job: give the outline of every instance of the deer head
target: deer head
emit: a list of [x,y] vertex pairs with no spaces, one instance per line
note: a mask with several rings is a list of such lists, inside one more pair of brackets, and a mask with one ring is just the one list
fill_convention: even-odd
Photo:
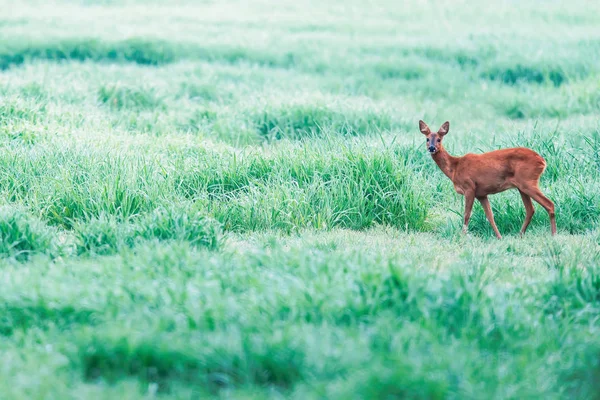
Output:
[[436,153],[440,150],[442,141],[444,137],[449,131],[449,123],[447,120],[436,133],[432,132],[425,122],[421,120],[419,122],[419,128],[421,132],[426,136],[426,148],[432,155]]

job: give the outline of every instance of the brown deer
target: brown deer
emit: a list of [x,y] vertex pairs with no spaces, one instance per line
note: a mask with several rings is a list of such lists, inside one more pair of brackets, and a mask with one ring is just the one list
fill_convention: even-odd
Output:
[[485,214],[498,239],[502,238],[496,226],[490,204],[487,196],[514,188],[518,188],[527,213],[519,234],[524,234],[534,214],[532,198],[549,213],[552,235],[556,234],[555,210],[553,202],[543,195],[538,186],[539,179],[546,167],[546,162],[540,155],[528,148],[515,148],[503,149],[480,154],[467,154],[461,157],[453,157],[442,147],[442,140],[449,130],[449,122],[445,122],[437,132],[432,132],[425,122],[420,119],[419,124],[420,131],[427,137],[426,146],[433,159],[441,170],[452,182],[457,193],[464,195],[465,199],[465,207],[463,233],[467,232],[470,217],[475,197],[482,204]]

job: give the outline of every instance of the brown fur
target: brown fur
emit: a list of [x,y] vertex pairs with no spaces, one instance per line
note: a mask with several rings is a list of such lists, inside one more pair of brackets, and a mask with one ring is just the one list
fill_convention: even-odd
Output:
[[546,167],[546,162],[541,156],[532,150],[525,148],[515,148],[503,149],[480,154],[467,154],[461,157],[452,157],[443,147],[442,140],[449,130],[449,122],[444,123],[437,133],[432,133],[429,128],[423,121],[419,121],[420,130],[427,138],[427,147],[430,151],[433,159],[441,170],[453,183],[455,190],[465,197],[465,209],[463,230],[466,234],[474,199],[478,199],[482,205],[487,218],[491,225],[498,239],[502,238],[495,223],[492,211],[487,196],[510,189],[518,188],[526,210],[526,217],[520,232],[524,234],[534,214],[532,198],[549,212],[552,236],[556,233],[556,226],[553,202],[543,195],[538,186],[539,179]]

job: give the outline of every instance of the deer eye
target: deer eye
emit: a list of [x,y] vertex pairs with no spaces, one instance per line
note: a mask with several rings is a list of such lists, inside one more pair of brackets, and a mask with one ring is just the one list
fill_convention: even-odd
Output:
[[427,139],[426,139],[428,143],[430,140],[428,137]]
[[441,142],[441,139],[438,138],[437,141],[438,143]]

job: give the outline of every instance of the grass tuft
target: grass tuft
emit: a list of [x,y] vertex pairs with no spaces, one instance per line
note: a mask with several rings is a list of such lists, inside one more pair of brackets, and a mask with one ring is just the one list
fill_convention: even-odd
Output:
[[321,136],[326,132],[333,132],[345,135],[363,135],[371,133],[377,133],[388,130],[392,127],[391,118],[387,115],[370,111],[341,112],[322,106],[294,105],[277,109],[268,109],[254,116],[254,123],[260,136],[270,140],[283,138],[294,139],[317,137]]
[[98,92],[98,97],[100,102],[116,110],[152,110],[160,107],[162,104],[159,97],[151,89],[147,90],[143,90],[131,88],[114,86],[102,86]]
[[81,309],[77,309],[70,305],[62,307],[43,303],[37,304],[27,304],[27,302],[12,304],[5,304],[0,307],[0,335],[5,336],[11,336],[17,331],[26,331],[33,328],[44,329],[48,329],[52,327],[56,327],[62,330],[72,329],[76,326],[94,324],[96,312],[93,310]]
[[540,84],[549,83],[557,87],[567,83],[568,79],[566,74],[562,69],[554,67],[540,67],[517,64],[518,65],[503,67],[495,66],[482,73],[482,77],[494,81],[498,81],[508,85],[516,85],[521,83],[532,84]]
[[134,38],[111,43],[93,39],[67,39],[62,41],[29,43],[25,42],[15,42],[3,44],[0,48],[0,70],[5,70],[13,66],[19,66],[25,63],[38,60],[55,61],[79,61],[130,62],[142,65],[158,65],[172,62],[176,56],[172,46],[166,42],[154,40],[146,40],[138,38]]
[[137,218],[128,219],[128,222],[119,222],[114,216],[103,214],[89,221],[78,222],[73,229],[76,240],[76,250],[78,254],[86,254],[105,255],[114,254],[124,249],[132,248],[143,240],[174,240],[185,241],[193,247],[214,250],[218,249],[221,243],[220,228],[215,221],[198,212],[186,212],[178,209],[168,208],[159,208]]
[[270,344],[250,338],[238,339],[237,346],[229,348],[214,343],[215,347],[197,347],[192,349],[180,347],[183,338],[143,338],[132,342],[125,337],[115,339],[96,336],[92,340],[80,346],[79,357],[83,365],[84,377],[88,380],[104,379],[112,383],[130,376],[135,376],[147,382],[158,383],[160,391],[168,391],[170,384],[180,381],[200,387],[209,388],[213,393],[226,388],[232,388],[251,384],[287,388],[299,380],[304,364],[302,353],[288,347],[291,343],[274,339]]
[[13,257],[20,261],[25,261],[35,254],[46,254],[50,256],[59,256],[61,249],[57,241],[57,231],[47,226],[21,209],[9,206],[4,206],[0,208],[0,256],[9,257]]

